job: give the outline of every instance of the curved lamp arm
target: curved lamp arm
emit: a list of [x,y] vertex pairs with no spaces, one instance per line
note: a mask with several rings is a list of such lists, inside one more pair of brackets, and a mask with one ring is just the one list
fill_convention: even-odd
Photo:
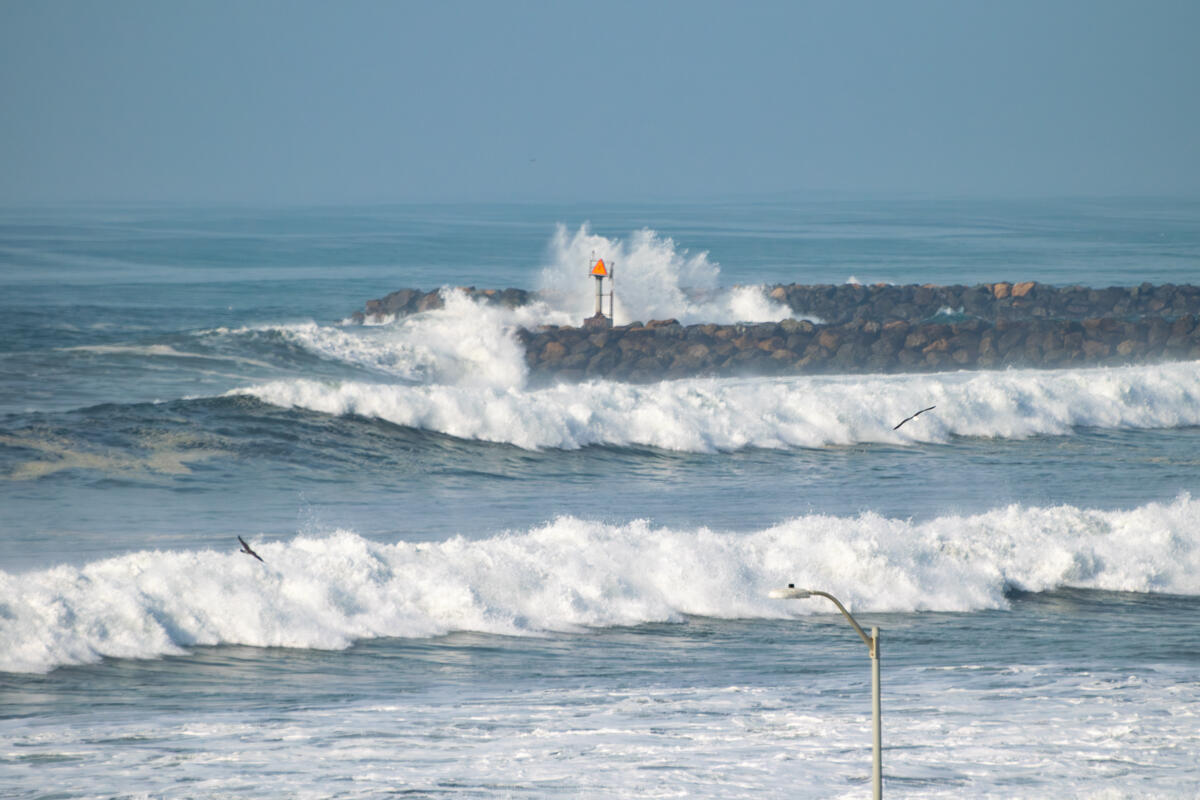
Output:
[[813,596],[819,596],[824,597],[832,601],[868,647],[871,656],[876,658],[876,641],[874,637],[868,635],[839,600],[830,593],[818,590],[798,589],[792,583],[785,589],[772,590],[769,596],[776,599],[803,599]]

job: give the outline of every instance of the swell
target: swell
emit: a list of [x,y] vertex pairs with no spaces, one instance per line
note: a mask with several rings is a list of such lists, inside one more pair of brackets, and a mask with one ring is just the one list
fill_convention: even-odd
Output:
[[689,616],[752,619],[829,611],[817,603],[784,604],[767,598],[769,590],[789,582],[833,592],[857,612],[967,611],[1007,607],[1006,591],[1044,592],[1066,587],[1145,593],[1200,594],[1200,504],[1185,494],[1170,504],[1149,504],[1126,512],[1015,505],[972,516],[950,515],[919,523],[867,513],[854,517],[803,515],[765,529],[737,532],[657,527],[643,520],[615,526],[572,517],[486,539],[382,544],[342,530],[324,537],[303,536],[281,543],[252,541],[264,564],[235,551],[140,551],[75,568],[66,566],[20,574],[0,573],[0,671],[33,672],[110,657],[146,658],[182,652],[190,646],[230,644],[335,649],[374,637],[429,637],[457,630],[530,636],[550,631],[682,620]]

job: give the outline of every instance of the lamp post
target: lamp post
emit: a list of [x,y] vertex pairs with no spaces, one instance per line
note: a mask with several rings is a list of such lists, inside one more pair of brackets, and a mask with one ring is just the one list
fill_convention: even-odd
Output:
[[870,637],[837,598],[831,594],[823,591],[796,588],[792,583],[787,588],[770,591],[770,597],[778,599],[801,599],[817,596],[824,597],[832,601],[868,647],[872,665],[873,750],[873,800],[881,800],[882,796],[881,722],[879,627],[872,627]]

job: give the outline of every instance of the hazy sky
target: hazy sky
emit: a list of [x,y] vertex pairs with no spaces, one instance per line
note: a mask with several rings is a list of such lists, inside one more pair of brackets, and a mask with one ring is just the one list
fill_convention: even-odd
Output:
[[1011,2],[558,2],[240,2],[0,0],[0,202],[141,201],[312,203],[445,200],[700,199],[823,192],[1042,195],[1200,194],[1200,2]]

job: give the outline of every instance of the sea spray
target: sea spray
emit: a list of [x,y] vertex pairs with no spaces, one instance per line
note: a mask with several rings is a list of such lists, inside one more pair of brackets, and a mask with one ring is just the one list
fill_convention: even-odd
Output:
[[611,239],[594,233],[585,224],[572,233],[560,223],[549,245],[548,265],[542,269],[539,288],[551,300],[554,308],[569,313],[575,325],[594,312],[592,287],[586,273],[588,263],[599,257],[615,266],[615,323],[619,324],[656,319],[675,318],[684,324],[780,321],[794,315],[790,308],[769,298],[761,286],[718,288],[719,267],[706,252],[692,253],[677,246],[673,239],[649,229],[636,230],[627,240]]
[[459,290],[442,290],[444,307],[368,326],[330,325],[306,322],[203,331],[196,335],[213,339],[276,337],[324,361],[385,378],[411,383],[486,386],[517,386],[525,383],[526,369],[523,349],[513,334],[517,328],[549,324],[569,324],[570,317],[539,302],[511,310],[474,301]]
[[525,636],[559,630],[685,620],[689,616],[744,619],[827,612],[820,604],[781,604],[767,598],[769,590],[789,582],[833,592],[857,612],[952,611],[1005,608],[1007,590],[1044,591],[1067,587],[1136,592],[1200,593],[1200,503],[1183,494],[1171,504],[1152,503],[1126,512],[1014,505],[971,516],[948,515],[919,523],[867,513],[851,517],[812,515],[797,517],[765,529],[740,532],[660,527],[644,520],[618,525],[562,516],[542,526],[483,539],[452,538],[436,543],[378,543],[345,531],[278,542],[251,542],[265,564],[235,551],[143,551],[87,564],[0,576],[0,670],[34,672],[106,657],[156,657],[199,645],[232,644],[334,649],[374,637],[426,637],[457,630]]

